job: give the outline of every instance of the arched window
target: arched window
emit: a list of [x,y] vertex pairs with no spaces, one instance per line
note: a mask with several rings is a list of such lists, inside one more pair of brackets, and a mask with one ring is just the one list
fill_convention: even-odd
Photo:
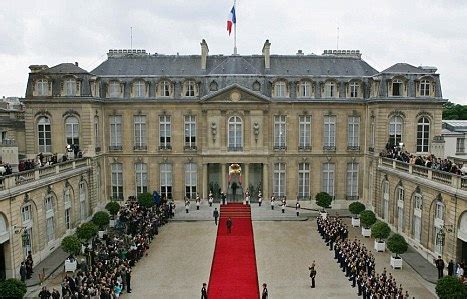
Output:
[[389,219],[389,196],[390,198],[389,189],[389,182],[388,180],[384,180],[382,188],[383,194],[383,211],[382,215],[384,220],[388,221]]
[[136,97],[145,97],[146,95],[146,84],[144,81],[140,80],[133,82],[133,96]]
[[286,82],[284,81],[278,81],[274,83],[274,97],[285,97],[287,96],[287,92],[286,87],[287,89]]
[[48,96],[49,94],[49,85],[47,80],[45,79],[40,79],[36,81],[36,88],[37,96]]
[[430,123],[428,118],[426,117],[422,117],[418,119],[417,132],[417,152],[429,152],[429,148],[430,128]]
[[52,152],[51,133],[51,123],[49,118],[45,116],[43,116],[38,119],[37,129],[38,133],[38,141],[39,149],[38,147],[39,152],[47,153]]
[[423,202],[422,195],[419,193],[415,193],[414,198],[413,218],[412,229],[413,236],[416,241],[420,242],[421,238],[421,228],[422,222],[421,218],[422,214]]
[[55,234],[54,213],[54,206],[53,197],[51,194],[47,194],[45,198],[44,205],[45,209],[46,227],[46,238],[47,242],[52,242],[55,238]]
[[64,216],[65,225],[66,229],[71,229],[72,215],[72,205],[70,188],[66,188],[64,191],[64,202],[65,218]]
[[229,118],[228,123],[228,150],[231,151],[242,151],[243,149],[242,127],[243,127],[242,123],[242,119],[238,116],[233,116]]
[[69,78],[71,79],[66,79],[64,82],[64,95],[67,96],[76,96],[77,90],[77,84],[75,79],[73,79]]
[[430,88],[431,84],[432,83],[428,80],[421,80],[419,84],[420,88],[420,96],[424,96],[427,97],[431,96]]
[[324,97],[327,98],[336,98],[337,96],[337,86],[336,82],[332,81],[326,81],[324,85]]
[[79,145],[79,122],[78,118],[74,116],[71,116],[66,118],[65,125],[66,139],[66,143],[70,145]]
[[304,98],[308,98],[312,96],[312,86],[310,81],[304,80],[305,81],[300,81],[299,86],[298,98],[299,97]]
[[445,207],[444,203],[440,200],[436,200],[435,205],[433,226],[434,244],[434,252],[440,255],[442,255],[443,251],[444,240],[442,234],[443,226],[444,228]]
[[398,232],[403,232],[404,224],[404,201],[405,191],[403,187],[404,186],[399,185],[396,190],[397,198],[397,209],[398,227]]
[[[5,216],[1,213],[0,214],[0,244],[4,243],[5,242],[9,239],[9,233],[7,223]],[[3,278],[5,277],[1,277],[2,274],[4,274],[0,272],[0,278],[4,279]]]
[[389,127],[389,144],[393,146],[397,146],[402,142],[403,126],[403,120],[401,116],[395,115],[397,116],[393,116],[390,118]]
[[80,210],[80,218],[81,220],[85,220],[88,216],[89,208],[88,209],[87,195],[87,191],[86,184],[84,180],[81,180],[79,183],[79,190]]
[[22,227],[24,227],[24,234],[26,237],[23,244],[24,256],[28,256],[27,255],[29,251],[33,252],[33,248],[32,243],[33,237],[32,233],[33,221],[32,206],[29,202],[21,207],[21,213]]

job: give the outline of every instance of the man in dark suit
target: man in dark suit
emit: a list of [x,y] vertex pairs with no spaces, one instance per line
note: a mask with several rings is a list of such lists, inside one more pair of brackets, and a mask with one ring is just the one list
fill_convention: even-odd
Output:
[[226,222],[227,229],[229,234],[231,233],[231,231],[233,223],[230,217],[229,217]]
[[315,267],[315,263],[313,260],[313,263],[310,267],[309,265],[310,277],[311,288],[315,288],[315,282],[316,272]]
[[445,264],[441,256],[438,256],[438,259],[435,260],[435,264],[437,269],[438,269],[438,279],[442,278],[443,276],[443,272],[445,265]]
[[215,220],[215,224],[217,225],[217,223],[219,215],[219,212],[216,207],[215,210],[213,212],[213,216]]
[[206,299],[208,298],[207,294],[207,290],[206,288],[207,284],[205,283],[203,283],[201,291],[201,299]]
[[268,295],[267,284],[265,283],[263,283],[263,288],[262,295],[261,299],[268,299]]

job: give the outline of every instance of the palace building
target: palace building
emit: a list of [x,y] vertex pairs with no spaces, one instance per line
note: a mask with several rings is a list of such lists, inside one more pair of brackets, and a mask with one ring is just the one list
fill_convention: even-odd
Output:
[[[380,72],[363,60],[359,50],[325,50],[322,55],[306,54],[300,50],[294,55],[271,55],[269,40],[264,43],[261,55],[211,55],[204,39],[201,43],[201,55],[175,55],[151,54],[143,50],[109,50],[107,60],[91,71],[84,70],[76,63],[64,63],[56,66],[32,65],[26,88],[25,143],[27,156],[63,154],[67,145],[79,147],[84,157],[68,167],[70,177],[55,183],[39,179],[34,182],[41,192],[30,192],[25,202],[26,189],[12,196],[0,191],[0,204],[17,197],[13,208],[4,209],[5,227],[26,227],[21,215],[24,205],[33,202],[31,218],[40,224],[33,239],[33,253],[48,252],[50,242],[65,235],[66,209],[72,206],[72,228],[111,199],[122,200],[140,193],[158,190],[163,196],[177,200],[195,197],[197,193],[205,199],[211,190],[215,195],[224,190],[230,200],[249,189],[254,199],[260,189],[264,198],[285,196],[290,200],[311,200],[318,192],[325,191],[334,197],[333,207],[346,208],[351,201],[361,200],[406,237],[421,252],[427,256],[439,253],[448,258],[467,257],[467,181],[457,176],[401,164],[378,157],[387,144],[402,145],[409,153],[443,155],[442,106],[446,101],[442,96],[439,74],[436,68],[398,63]],[[229,176],[229,168],[234,163],[241,167],[241,176]],[[69,205],[64,204],[68,188],[73,189]],[[13,177],[9,188],[20,188]],[[59,177],[62,166],[52,172]],[[16,248],[22,247],[17,234]],[[442,235],[444,243],[435,241]]]

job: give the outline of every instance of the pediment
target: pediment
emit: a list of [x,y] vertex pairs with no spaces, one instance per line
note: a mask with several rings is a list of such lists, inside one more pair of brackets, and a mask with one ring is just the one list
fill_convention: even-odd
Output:
[[205,96],[200,99],[199,103],[240,103],[244,104],[251,103],[271,103],[270,99],[258,92],[253,91],[237,84],[234,84],[229,86]]

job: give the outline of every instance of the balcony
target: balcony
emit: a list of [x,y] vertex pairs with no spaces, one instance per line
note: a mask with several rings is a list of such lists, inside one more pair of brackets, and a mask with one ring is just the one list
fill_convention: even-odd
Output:
[[273,148],[274,151],[285,151],[287,150],[287,146],[285,145],[274,145]]
[[147,145],[134,145],[133,148],[134,151],[147,151]]
[[360,151],[360,146],[350,145],[347,146],[347,151]]
[[432,181],[438,183],[458,189],[467,190],[467,176],[462,176],[451,173],[412,164],[406,163],[402,161],[390,159],[391,158],[379,157],[379,168],[389,168],[409,174]]
[[195,145],[185,145],[184,147],[184,151],[197,151],[197,146]]
[[166,151],[171,151],[172,149],[172,148],[171,144],[164,144],[166,145],[161,145],[159,146],[159,150]]
[[109,151],[122,151],[123,149],[122,145],[113,145],[109,146]]
[[241,146],[229,146],[228,149],[229,152],[241,152],[243,151],[243,147]]
[[17,145],[15,140],[13,139],[3,139],[1,142],[1,146],[4,147],[16,147]]
[[327,151],[332,152],[330,151],[335,152],[336,150],[336,146],[334,145],[330,146],[332,145],[327,145],[323,146],[323,151]]
[[346,200],[358,200],[359,198],[359,196],[357,195],[346,195]]
[[301,151],[310,151],[312,150],[312,146],[310,145],[299,145],[298,150]]

